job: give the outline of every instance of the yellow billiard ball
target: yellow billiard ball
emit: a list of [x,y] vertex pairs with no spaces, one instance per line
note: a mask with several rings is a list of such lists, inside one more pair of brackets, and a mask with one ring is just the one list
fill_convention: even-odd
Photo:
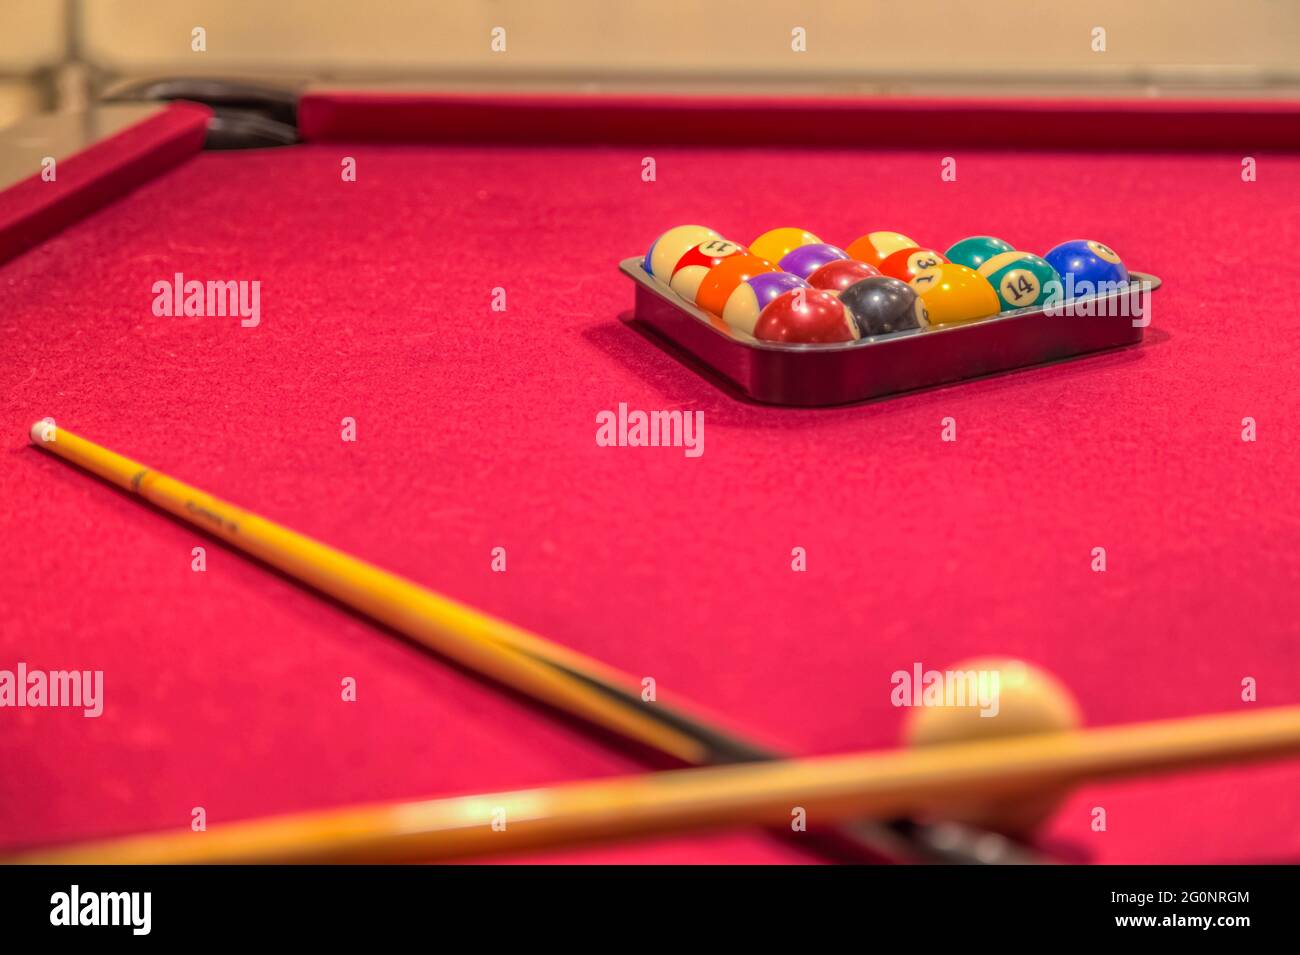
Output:
[[770,230],[757,237],[749,246],[750,254],[777,264],[790,252],[805,245],[820,244],[822,240],[810,232],[799,228],[783,227]]
[[969,267],[953,263],[942,263],[917,275],[909,283],[923,300],[933,325],[967,323],[998,314],[1002,307],[996,291],[987,279]]
[[[929,746],[1073,730],[1082,726],[1081,712],[1071,693],[1052,674],[1021,660],[1001,658],[982,658],[962,662],[948,668],[948,672],[985,674],[990,690],[996,673],[996,715],[982,716],[980,706],[920,706],[910,709],[903,736],[908,746]],[[1054,814],[1070,788],[1064,785],[1047,789],[1037,787],[1031,792],[948,803],[934,807],[933,812],[941,818],[1024,839]]]

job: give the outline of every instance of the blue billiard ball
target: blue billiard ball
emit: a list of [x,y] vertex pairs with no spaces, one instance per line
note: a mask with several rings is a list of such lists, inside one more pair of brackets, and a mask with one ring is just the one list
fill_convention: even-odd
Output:
[[1121,259],[1111,248],[1097,241],[1080,239],[1065,242],[1052,249],[1043,257],[1059,274],[1064,287],[1065,298],[1089,296],[1107,290],[1101,283],[1123,286],[1129,283],[1129,274]]

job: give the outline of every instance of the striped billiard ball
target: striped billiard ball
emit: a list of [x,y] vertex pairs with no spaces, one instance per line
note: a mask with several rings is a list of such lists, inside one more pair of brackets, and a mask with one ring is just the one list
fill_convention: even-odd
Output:
[[1060,298],[1060,277],[1054,268],[1044,259],[1027,252],[1014,251],[998,254],[987,261],[977,270],[993,287],[999,298],[1003,311],[1031,307],[1041,304],[1054,294]]
[[889,255],[901,249],[917,247],[918,242],[900,233],[889,231],[875,231],[862,236],[845,248],[850,257],[874,266],[878,268]]
[[929,314],[930,322],[935,325],[967,323],[998,314],[1001,306],[998,296],[990,283],[976,271],[963,265],[949,262],[921,274],[909,283],[921,298]]
[[721,238],[713,238],[694,246],[682,255],[674,267],[669,282],[672,291],[681,297],[693,303],[695,299],[702,281],[707,273],[727,258],[736,255],[744,254],[746,250],[742,246]]
[[721,263],[708,271],[700,283],[696,295],[695,304],[706,312],[721,317],[729,297],[741,283],[758,274],[780,271],[776,265],[751,253],[726,257]]
[[785,293],[798,289],[812,290],[803,278],[788,272],[769,272],[755,275],[739,284],[727,299],[722,314],[723,319],[729,327],[753,335],[756,322],[764,308],[775,299]]
[[786,254],[778,263],[783,271],[798,275],[806,279],[814,272],[824,265],[832,261],[849,259],[848,253],[833,245],[825,243],[814,243],[797,248]]
[[720,237],[717,232],[707,227],[696,225],[682,225],[669,230],[656,239],[644,257],[643,268],[650,275],[666,285],[671,277],[672,270],[685,252],[703,242]]

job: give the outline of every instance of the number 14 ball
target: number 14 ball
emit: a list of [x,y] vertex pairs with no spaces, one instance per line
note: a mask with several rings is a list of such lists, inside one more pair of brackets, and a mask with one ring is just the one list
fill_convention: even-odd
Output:
[[1055,269],[1043,259],[1026,252],[1012,251],[993,256],[981,265],[978,271],[994,288],[1004,311],[1039,305],[1053,295],[1060,296],[1060,279]]

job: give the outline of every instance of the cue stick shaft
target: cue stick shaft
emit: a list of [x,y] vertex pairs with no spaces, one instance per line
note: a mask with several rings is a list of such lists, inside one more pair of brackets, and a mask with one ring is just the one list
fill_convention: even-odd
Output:
[[707,749],[700,741],[645,712],[611,702],[607,693],[572,679],[538,659],[512,649],[511,643],[546,643],[504,621],[482,613],[220,499],[94,443],[45,419],[30,429],[34,444],[138,496],[445,656],[533,697],[691,764],[706,762]]
[[0,863],[59,864],[279,863],[443,861],[725,826],[789,824],[793,806],[820,820],[885,819],[977,798],[1009,798],[1064,784],[1300,754],[1300,705],[1244,714],[1218,715],[924,748],[674,771],[520,791],[358,807],[227,824],[202,833],[180,830],[36,851],[0,859]]

